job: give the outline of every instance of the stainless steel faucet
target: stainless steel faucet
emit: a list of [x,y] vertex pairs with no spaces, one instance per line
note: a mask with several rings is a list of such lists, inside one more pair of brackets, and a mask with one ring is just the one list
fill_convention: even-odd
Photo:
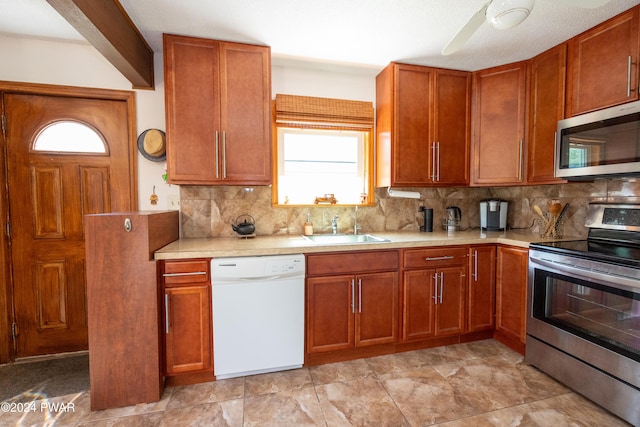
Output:
[[337,234],[338,228],[337,222],[338,216],[339,215],[335,215],[331,223],[332,228],[332,232],[333,234]]
[[358,231],[360,228],[357,223],[357,218],[358,206],[355,206],[354,224],[353,231],[354,229],[354,235],[358,235],[359,234]]

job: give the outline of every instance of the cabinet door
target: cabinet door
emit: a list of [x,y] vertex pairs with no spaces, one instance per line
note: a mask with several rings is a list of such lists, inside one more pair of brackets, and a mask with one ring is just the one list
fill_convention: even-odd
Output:
[[528,153],[527,160],[527,180],[532,183],[545,183],[564,182],[554,177],[555,147],[555,140],[557,129],[557,122],[564,118],[566,65],[567,45],[562,44],[537,56],[530,61],[530,95]]
[[435,285],[437,296],[435,300],[435,336],[440,336],[460,334],[464,332],[465,326],[466,298],[466,270],[465,266],[440,268],[436,272],[438,279]]
[[511,247],[499,247],[497,251],[496,305],[496,331],[502,332],[506,337],[524,344],[525,340],[526,304],[528,253],[527,249]]
[[468,304],[468,310],[467,315],[468,323],[467,332],[473,332],[494,329],[495,309],[495,280],[496,246],[481,246],[479,247],[471,247],[469,251],[469,257]]
[[211,344],[212,340],[211,321],[211,294],[209,285],[200,285],[196,286],[183,286],[165,289],[165,375],[171,375],[188,372],[202,371],[212,369],[212,359]]
[[356,287],[357,294],[355,346],[361,346],[396,342],[398,334],[398,274],[394,272],[363,274],[356,276]]
[[307,325],[307,353],[314,353],[347,349],[354,347],[355,279],[353,275],[342,275],[340,276],[308,278],[306,287],[307,293],[307,305],[306,309]]
[[467,72],[442,70],[438,70],[435,75],[435,101],[433,105],[435,112],[435,134],[434,139],[436,144],[435,163],[432,168],[437,183],[443,185],[468,185],[469,181],[470,117],[471,89],[471,74]]
[[[271,110],[270,50],[268,47],[231,43],[221,43],[220,58],[220,79],[221,83],[220,98],[221,109],[220,174],[225,184],[237,184],[250,185],[269,184],[271,180]],[[199,113],[194,115],[200,117]]]
[[634,8],[569,40],[568,55],[568,77],[567,90],[568,98],[567,113],[568,117],[638,99],[638,56],[640,51],[639,8]]
[[471,181],[472,185],[513,185],[523,183],[525,179],[523,171],[524,142],[526,62],[520,62],[477,72],[474,76],[474,93],[472,118],[472,162]]
[[435,292],[434,291],[435,284],[434,277],[436,269],[407,270],[403,274],[403,314],[402,337],[404,341],[430,338],[435,334],[434,315],[435,308],[434,303]]
[[167,169],[169,183],[191,183],[202,184],[213,183],[218,179],[215,167],[217,159],[216,142],[216,134],[220,128],[220,110],[219,59],[220,45],[216,41],[169,35],[164,35],[164,54]]
[[391,167],[392,171],[392,182],[388,185],[422,186],[431,183],[432,134],[432,112],[430,107],[433,96],[432,90],[433,70],[423,67],[404,65],[396,65],[396,75],[394,87],[394,110],[395,114],[393,134]]

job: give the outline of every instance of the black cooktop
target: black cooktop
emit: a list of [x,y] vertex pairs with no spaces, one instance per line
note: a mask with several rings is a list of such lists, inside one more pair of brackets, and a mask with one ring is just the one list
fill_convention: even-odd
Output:
[[560,241],[533,243],[530,246],[531,248],[545,251],[575,256],[585,259],[590,259],[638,268],[640,268],[640,246],[636,242],[625,240],[617,241],[593,239],[591,237],[586,240]]

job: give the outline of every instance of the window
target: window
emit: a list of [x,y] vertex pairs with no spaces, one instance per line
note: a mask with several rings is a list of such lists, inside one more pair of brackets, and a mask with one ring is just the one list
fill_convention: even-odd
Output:
[[336,204],[351,205],[373,204],[373,181],[372,172],[373,142],[373,105],[367,102],[283,95],[276,95],[276,156],[277,160],[273,199],[275,204],[284,205]]
[[69,121],[61,121],[50,124],[39,133],[35,140],[32,151],[43,152],[89,153],[93,154],[107,153],[106,145],[100,134],[90,127],[82,123]]

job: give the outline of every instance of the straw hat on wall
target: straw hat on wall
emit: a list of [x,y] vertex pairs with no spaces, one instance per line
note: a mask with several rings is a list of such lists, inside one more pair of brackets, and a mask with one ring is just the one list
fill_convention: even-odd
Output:
[[152,161],[158,162],[166,160],[165,132],[157,129],[148,129],[140,134],[137,140],[138,149],[145,158]]

